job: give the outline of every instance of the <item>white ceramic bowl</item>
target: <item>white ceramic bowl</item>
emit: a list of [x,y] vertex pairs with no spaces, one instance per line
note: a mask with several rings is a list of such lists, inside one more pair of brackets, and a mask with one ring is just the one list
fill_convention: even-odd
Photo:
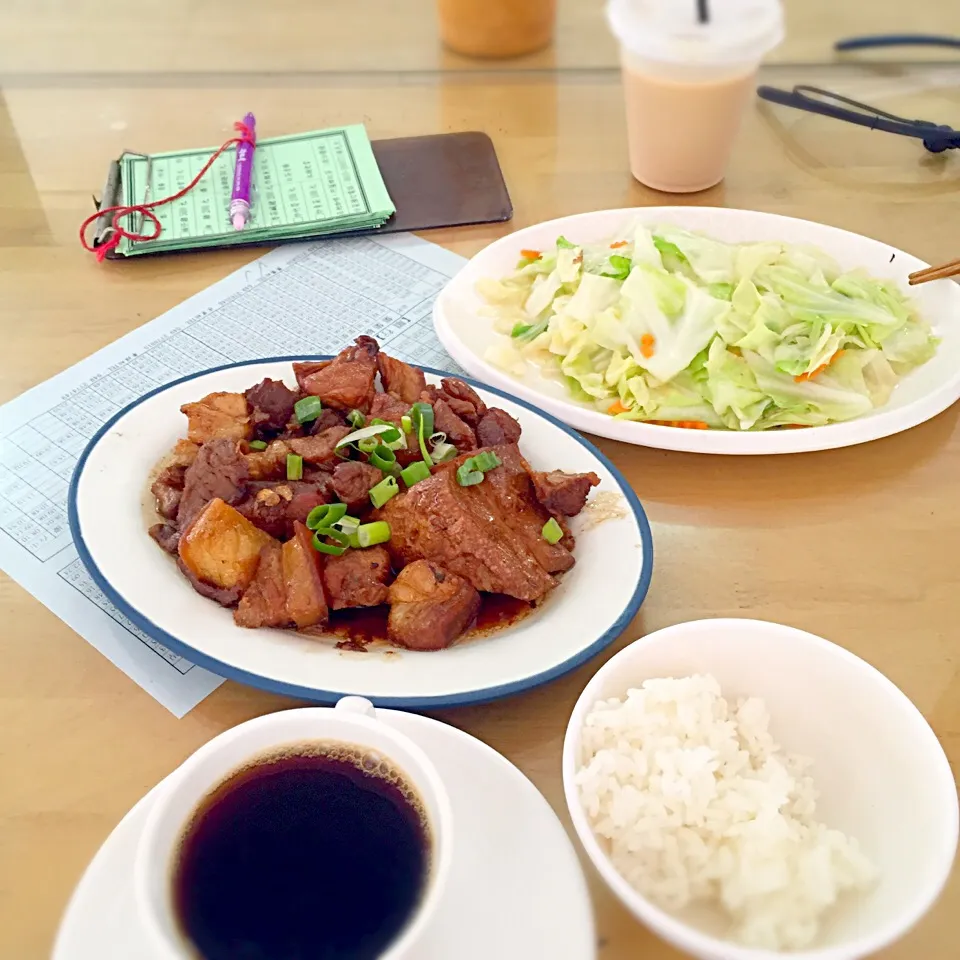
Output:
[[[936,736],[912,702],[883,674],[842,647],[794,628],[757,620],[717,619],[680,623],[635,641],[609,660],[588,683],[574,708],[566,734],[563,753],[563,776],[566,798],[577,833],[589,857],[615,895],[638,918],[661,937],[700,960],[767,960],[787,956],[800,960],[851,960],[870,955],[902,936],[934,903],[950,874],[958,839],[958,799],[951,768]],[[826,916],[814,948],[787,954],[741,947],[664,911],[639,894],[615,870],[593,834],[574,783],[584,718],[597,700],[626,694],[627,689],[651,678],[688,676],[697,672],[715,675],[727,699],[750,695],[763,697],[771,713],[771,733],[785,750],[814,758],[813,777],[820,794],[816,818],[855,837],[881,873],[879,883],[871,892],[847,898]]]
[[928,265],[891,245],[830,226],[775,214],[736,209],[687,206],[614,209],[579,214],[537,224],[505,236],[482,250],[449,282],[434,302],[434,323],[438,337],[450,355],[472,376],[532,403],[583,432],[650,447],[713,454],[782,454],[844,447],[894,434],[924,422],[953,404],[960,395],[960,285],[947,281],[929,283],[911,289],[912,297],[941,340],[935,357],[903,378],[886,405],[852,421],[798,430],[759,431],[687,430],[619,420],[572,399],[562,383],[546,378],[530,366],[523,378],[514,377],[483,359],[487,348],[503,338],[493,330],[493,320],[479,314],[485,303],[474,288],[481,277],[504,277],[514,269],[520,249],[552,247],[559,235],[581,242],[604,240],[638,221],[648,224],[669,223],[734,243],[765,240],[814,245],[829,253],[844,269],[863,268],[875,277],[892,279],[906,290],[908,273]]

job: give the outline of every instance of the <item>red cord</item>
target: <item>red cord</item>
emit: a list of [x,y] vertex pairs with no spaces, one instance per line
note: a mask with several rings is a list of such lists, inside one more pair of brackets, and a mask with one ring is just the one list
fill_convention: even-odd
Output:
[[[238,121],[233,127],[241,135],[227,140],[212,154],[203,167],[190,183],[173,195],[143,204],[121,205],[102,208],[84,220],[79,229],[79,236],[81,244],[86,251],[95,253],[98,262],[102,262],[108,251],[118,246],[122,237],[135,241],[150,241],[158,238],[162,230],[160,222],[153,209],[180,199],[194,188],[208,171],[217,159],[228,147],[245,142],[255,145],[255,134],[244,124]],[[113,213],[112,226],[113,234],[107,242],[95,247],[89,244],[86,238],[86,233],[90,225],[107,213]],[[132,214],[139,214],[154,224],[155,230],[151,235],[129,232],[119,224],[119,220]]]

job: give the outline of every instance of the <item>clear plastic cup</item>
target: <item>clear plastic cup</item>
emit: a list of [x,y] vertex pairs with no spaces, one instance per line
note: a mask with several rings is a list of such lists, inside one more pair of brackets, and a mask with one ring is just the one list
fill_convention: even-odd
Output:
[[708,0],[709,18],[699,23],[697,0],[608,0],[606,17],[620,44],[631,172],[638,181],[660,191],[685,194],[706,189],[722,181],[746,105],[755,90],[757,70],[763,57],[784,39],[781,0]]

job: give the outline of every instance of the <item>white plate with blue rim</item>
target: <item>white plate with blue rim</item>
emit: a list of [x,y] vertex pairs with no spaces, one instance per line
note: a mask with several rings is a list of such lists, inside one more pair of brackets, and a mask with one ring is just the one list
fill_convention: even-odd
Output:
[[560,235],[575,243],[602,242],[641,222],[649,226],[667,224],[729,243],[768,241],[815,246],[833,258],[843,270],[865,269],[873,278],[891,280],[906,291],[908,274],[929,264],[891,245],[828,225],[780,215],[747,210],[690,206],[630,208],[583,213],[536,224],[499,239],[475,255],[441,292],[434,303],[434,326],[447,352],[471,375],[531,403],[576,428],[595,435],[649,447],[709,454],[753,455],[793,453],[845,447],[881,438],[915,427],[950,407],[960,396],[960,285],[949,280],[928,283],[909,289],[912,300],[941,343],[932,359],[903,376],[887,403],[851,420],[806,428],[753,431],[684,429],[617,419],[603,411],[573,399],[562,380],[548,377],[530,363],[522,376],[514,376],[486,359],[489,349],[504,338],[494,330],[494,320],[482,312],[486,304],[475,288],[479,279],[505,277],[514,270],[520,249],[551,249]]
[[[375,644],[363,652],[337,647],[338,637],[319,638],[271,628],[245,629],[234,624],[232,612],[197,594],[175,564],[147,534],[152,504],[147,477],[187,429],[180,406],[216,391],[243,391],[268,376],[295,385],[290,361],[321,358],[290,357],[234,364],[189,376],[147,394],[117,414],[97,432],[80,459],[70,487],[68,509],[71,530],[79,555],[103,593],[141,630],[175,652],[225,678],[299,698],[330,703],[347,694],[363,695],[381,707],[428,708],[490,701],[543,684],[579,666],[614,641],[636,615],[646,595],[652,573],[653,553],[649,525],[637,496],[615,466],[587,440],[551,416],[497,390],[469,380],[486,404],[508,411],[522,425],[521,449],[534,469],[597,473],[601,480],[585,510],[569,524],[576,537],[575,563],[541,605],[521,620],[491,634],[467,639],[442,651],[418,652]],[[427,369],[428,382],[438,383],[444,373]]]

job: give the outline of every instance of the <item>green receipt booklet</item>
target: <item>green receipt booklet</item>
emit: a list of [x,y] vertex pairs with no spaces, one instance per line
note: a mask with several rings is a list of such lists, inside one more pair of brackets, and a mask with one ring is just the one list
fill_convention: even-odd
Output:
[[[153,209],[163,228],[158,240],[134,241],[122,238],[117,252],[123,256],[300,239],[379,228],[396,212],[363,125],[350,126],[257,140],[251,183],[251,216],[245,230],[234,230],[229,218],[236,146],[224,152],[194,189],[177,201]],[[150,158],[126,152],[120,159],[120,203],[131,205],[168,196],[187,185],[213,153],[214,147],[154,154]],[[151,233],[152,223],[147,220],[138,232]],[[137,218],[133,215],[127,220],[137,230]]]

